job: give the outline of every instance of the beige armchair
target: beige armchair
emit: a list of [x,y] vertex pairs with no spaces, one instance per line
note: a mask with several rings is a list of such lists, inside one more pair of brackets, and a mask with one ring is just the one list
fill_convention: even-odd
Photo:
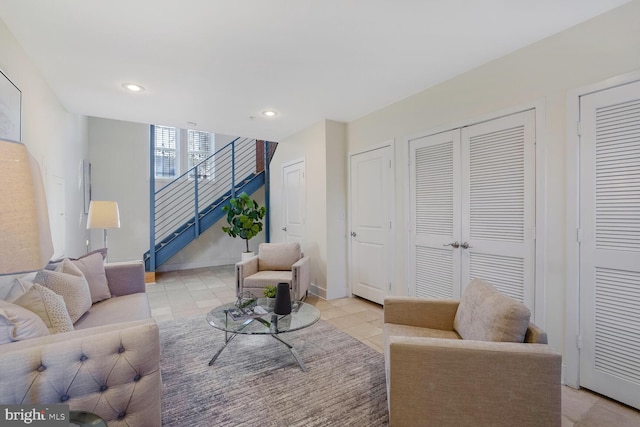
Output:
[[386,297],[384,304],[384,346],[390,426],[486,426],[490,427],[511,426],[561,426],[561,356],[548,346],[545,332],[529,321],[529,309],[499,292],[485,282],[476,280],[467,287],[461,301],[403,297]]
[[310,284],[310,259],[303,255],[299,243],[260,243],[258,250],[258,254],[248,260],[237,263],[235,269],[236,284],[238,295],[249,292],[258,297],[263,297],[263,289],[267,286],[275,286],[279,283],[289,283],[293,300],[300,300],[306,297]]

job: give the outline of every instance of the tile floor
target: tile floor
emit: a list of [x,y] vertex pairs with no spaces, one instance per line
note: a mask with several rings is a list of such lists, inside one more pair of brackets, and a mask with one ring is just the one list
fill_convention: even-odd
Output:
[[[178,271],[156,274],[156,283],[146,285],[154,318],[159,321],[189,317],[200,313],[204,314],[216,306],[235,300],[235,291],[233,265],[200,269]],[[640,427],[640,411],[631,408],[586,390],[576,390],[563,386],[562,395],[562,427],[633,427]],[[328,301],[310,295],[306,300],[321,310],[321,318],[341,330],[376,350],[382,353],[382,306],[357,298],[346,298]]]

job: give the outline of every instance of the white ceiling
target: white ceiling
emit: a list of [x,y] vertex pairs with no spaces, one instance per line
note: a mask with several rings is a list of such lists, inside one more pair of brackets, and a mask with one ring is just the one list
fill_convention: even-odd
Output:
[[[280,140],[324,118],[345,123],[628,2],[621,0],[235,0],[0,0],[0,16],[31,58],[68,111],[84,115],[132,121],[188,127],[187,122],[196,122],[198,129],[234,135]],[[126,82],[136,82],[147,88],[143,93],[129,94],[120,86]],[[266,109],[277,109],[279,116],[270,120],[260,114]]]

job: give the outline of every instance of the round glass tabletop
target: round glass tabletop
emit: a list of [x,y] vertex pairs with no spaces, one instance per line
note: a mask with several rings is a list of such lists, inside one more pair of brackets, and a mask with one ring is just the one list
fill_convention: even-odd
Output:
[[320,320],[320,311],[312,305],[299,301],[293,301],[291,314],[279,315],[275,314],[269,300],[265,298],[258,298],[255,302],[240,309],[235,302],[216,307],[207,314],[207,322],[213,327],[223,331],[238,334],[276,334],[294,331],[310,326]]

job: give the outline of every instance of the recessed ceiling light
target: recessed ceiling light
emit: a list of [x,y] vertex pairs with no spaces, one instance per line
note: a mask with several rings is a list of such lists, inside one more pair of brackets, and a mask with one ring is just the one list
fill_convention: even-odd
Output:
[[275,117],[279,114],[276,111],[272,110],[265,110],[267,111],[263,111],[262,114],[267,117]]
[[121,86],[128,90],[134,92],[141,92],[145,90],[146,89],[142,86],[134,83],[125,83]]

